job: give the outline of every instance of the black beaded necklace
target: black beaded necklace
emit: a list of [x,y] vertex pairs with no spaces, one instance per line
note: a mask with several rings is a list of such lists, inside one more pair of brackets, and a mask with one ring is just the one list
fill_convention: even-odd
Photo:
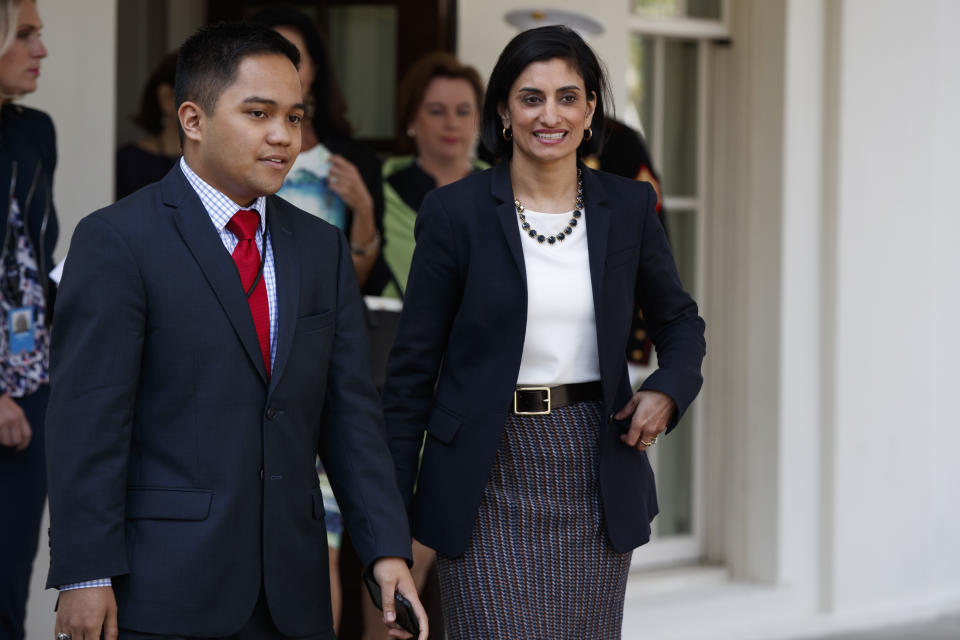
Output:
[[571,218],[568,222],[566,227],[555,235],[545,236],[532,228],[531,224],[527,221],[524,214],[525,208],[523,204],[516,198],[514,202],[517,213],[521,223],[521,227],[527,234],[530,238],[534,239],[541,244],[545,242],[551,245],[562,241],[573,232],[574,228],[578,225],[578,219],[581,218],[583,209],[583,189],[581,168],[577,169],[577,191],[575,208]]

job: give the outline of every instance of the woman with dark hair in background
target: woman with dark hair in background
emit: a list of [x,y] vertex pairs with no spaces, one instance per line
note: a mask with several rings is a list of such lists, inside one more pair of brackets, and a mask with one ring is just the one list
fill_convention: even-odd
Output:
[[[683,289],[656,211],[656,195],[651,185],[588,169],[577,157],[591,153],[600,139],[608,95],[604,73],[593,51],[568,27],[542,27],[521,33],[505,47],[491,75],[484,104],[482,130],[484,145],[503,159],[495,167],[429,193],[417,219],[417,242],[383,398],[388,435],[402,493],[413,513],[414,537],[436,550],[448,638],[620,638],[626,583],[632,549],[648,541],[658,502],[646,450],[676,423],[700,389],[705,327],[693,300]],[[635,295],[642,301],[660,364],[634,395],[628,378],[625,351]]]
[[[380,259],[381,227],[383,216],[383,194],[380,162],[370,150],[350,137],[351,127],[346,117],[346,106],[332,67],[325,39],[316,25],[307,15],[288,5],[276,5],[261,9],[250,20],[272,28],[293,43],[301,54],[299,73],[307,114],[301,125],[302,144],[300,152],[278,193],[284,199],[340,228],[350,242],[353,262],[361,289],[378,293],[386,282],[385,270]],[[344,529],[340,511],[326,474],[318,460],[317,467],[324,502],[331,585],[331,600],[335,630],[339,631],[343,597],[339,569],[339,553]]]
[[53,285],[47,275],[53,264],[52,255],[59,229],[53,203],[53,174],[57,158],[53,123],[47,114],[13,103],[13,99],[36,91],[42,58],[48,55],[39,35],[42,27],[35,0],[0,0],[0,183],[9,195],[0,206],[0,306],[0,515],[0,638],[23,639],[25,609],[47,486],[46,482],[44,422],[49,391],[49,328],[52,318]]
[[351,138],[351,126],[346,117],[347,109],[331,63],[325,39],[316,25],[307,15],[288,5],[275,5],[257,12],[250,20],[271,27],[296,45],[302,56],[299,70],[307,113],[302,128],[302,148],[278,195],[304,210],[320,217],[340,228],[348,238],[359,283],[364,292],[379,293],[387,281],[379,259],[383,213],[383,191],[380,177],[381,165],[375,154],[364,145]]
[[472,67],[461,64],[452,54],[437,51],[422,58],[405,74],[398,88],[398,129],[404,132],[398,146],[414,155],[398,156],[385,162],[383,170],[386,210],[384,216],[384,258],[396,280],[387,285],[383,295],[400,298],[405,287],[415,244],[413,231],[418,210],[426,194],[435,188],[451,183],[489,165],[474,158],[483,86],[479,73]]
[[174,87],[177,53],[173,52],[166,55],[152,73],[143,91],[141,98],[139,112],[132,120],[149,135],[133,143],[121,147],[116,153],[116,178],[115,199],[119,200],[145,186],[163,178],[181,155],[177,115],[174,97]]

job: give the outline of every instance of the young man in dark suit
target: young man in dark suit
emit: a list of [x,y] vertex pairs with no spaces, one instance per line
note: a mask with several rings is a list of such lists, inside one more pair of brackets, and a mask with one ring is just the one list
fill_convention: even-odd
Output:
[[362,306],[347,242],[333,227],[274,196],[300,149],[301,96],[297,49],[270,29],[246,24],[223,24],[199,30],[180,49],[175,87],[185,155],[164,179],[86,218],[76,227],[59,296],[53,343],[53,390],[47,422],[51,520],[51,566],[47,586],[61,589],[56,627],[57,638],[145,638],[333,638],[323,506],[313,462],[318,452],[330,476],[357,551],[383,588],[387,626],[394,626],[393,593],[397,589],[412,600],[426,638],[426,621],[407,566],[410,556],[409,528],[396,484],[368,362]]

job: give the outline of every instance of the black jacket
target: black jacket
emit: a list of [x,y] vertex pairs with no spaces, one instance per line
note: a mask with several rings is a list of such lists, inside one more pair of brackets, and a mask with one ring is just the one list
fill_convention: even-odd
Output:
[[163,180],[81,220],[71,242],[52,341],[52,390],[47,417],[47,458],[59,462],[49,470],[51,558],[48,587],[112,576],[122,628],[172,636],[222,637],[235,632],[249,617],[263,585],[273,621],[285,635],[333,638],[323,504],[314,463],[318,452],[332,482],[355,547],[364,565],[384,556],[411,557],[407,522],[391,469],[376,392],[369,370],[362,302],[347,242],[338,229],[274,196],[267,197],[267,215],[276,268],[278,330],[272,376],[267,377],[255,329],[236,266],[178,165]]
[[[401,492],[414,514],[414,535],[421,542],[447,555],[459,556],[466,546],[498,447],[520,368],[526,325],[527,296],[526,273],[507,162],[431,192],[422,203],[415,230],[416,244],[397,339],[391,353],[383,399],[389,441]],[[599,458],[600,491],[611,546],[623,553],[649,540],[650,522],[658,510],[652,471],[645,453],[624,445],[618,438],[627,426],[611,418],[632,396],[624,351],[636,297],[642,302],[658,356],[659,368],[644,381],[643,388],[664,392],[674,400],[678,410],[671,429],[701,389],[701,363],[705,353],[704,324],[691,297],[683,290],[670,250],[655,210],[656,194],[650,185],[582,167],[588,226],[587,238],[595,308],[599,363],[606,419],[600,429]],[[417,465],[423,441],[422,463]]]
[[[58,224],[53,202],[53,174],[57,159],[54,126],[48,115],[40,111],[16,104],[5,103],[0,110],[0,185],[9,192],[13,186],[13,194],[24,214],[29,237],[36,252],[40,273],[47,274],[53,267],[53,252],[58,236]],[[10,198],[6,196],[0,204],[0,238],[5,238],[10,207]],[[52,318],[52,298],[55,288],[49,281],[44,280],[47,293],[47,318]]]

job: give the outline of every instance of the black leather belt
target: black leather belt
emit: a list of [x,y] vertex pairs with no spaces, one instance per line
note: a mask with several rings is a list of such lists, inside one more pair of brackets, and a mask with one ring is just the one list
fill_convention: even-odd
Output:
[[602,384],[598,381],[554,386],[516,386],[512,410],[515,415],[547,415],[553,410],[579,402],[602,399]]

